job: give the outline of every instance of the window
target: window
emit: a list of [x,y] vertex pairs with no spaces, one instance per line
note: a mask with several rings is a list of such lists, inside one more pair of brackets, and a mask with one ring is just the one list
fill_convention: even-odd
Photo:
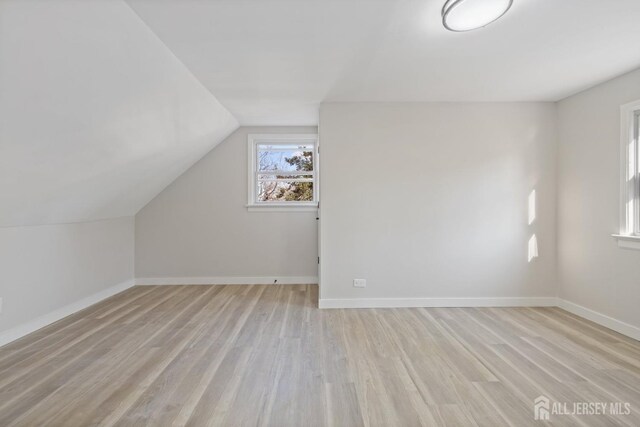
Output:
[[633,160],[629,166],[630,170],[630,174],[629,181],[631,185],[632,191],[631,199],[633,200],[632,204],[633,208],[631,213],[632,223],[630,229],[635,236],[640,236],[640,139],[640,104],[637,110],[634,111],[633,118],[632,141],[630,145],[634,148],[629,152]]
[[316,207],[318,202],[318,170],[317,135],[309,134],[301,135],[249,135],[248,151],[249,155],[249,189],[248,208],[272,208],[280,210],[284,208],[305,209],[312,209]]
[[640,249],[640,144],[639,140],[640,132],[640,101],[621,106],[621,203],[620,234],[615,235],[621,247]]

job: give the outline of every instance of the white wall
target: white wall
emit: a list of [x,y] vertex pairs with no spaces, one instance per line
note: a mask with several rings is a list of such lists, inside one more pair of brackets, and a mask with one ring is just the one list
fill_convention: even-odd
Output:
[[160,278],[146,282],[168,282],[164,278],[174,278],[176,283],[185,282],[179,278],[214,278],[278,277],[281,283],[287,277],[317,277],[317,227],[314,212],[247,212],[247,139],[249,133],[317,133],[316,127],[242,127],[230,136],[161,193],[136,215],[136,278]]
[[123,1],[47,0],[3,0],[0,4],[0,226],[34,225],[75,222],[133,215],[166,186],[237,128],[237,121],[193,75]]
[[[321,297],[326,305],[355,305],[351,302],[329,300],[384,298],[449,298],[554,297],[556,293],[556,243],[555,220],[556,198],[556,106],[550,103],[452,104],[391,103],[387,104],[323,104],[320,115],[321,178]],[[534,188],[538,196],[538,216],[532,227],[527,224],[527,197]],[[527,242],[534,231],[538,238],[540,257],[529,264],[527,258]],[[352,287],[353,278],[367,279],[367,289]]]
[[[21,335],[8,332],[16,328],[23,332],[29,332],[32,326],[37,328],[57,319],[52,313],[70,314],[64,307],[73,306],[71,312],[81,307],[78,302],[99,294],[101,299],[118,290],[131,285],[133,277],[134,233],[134,217],[129,217],[93,222],[67,224],[0,228],[0,296],[3,300],[3,310],[0,316],[0,345],[4,344],[3,335],[9,333],[11,339]],[[42,323],[37,319],[46,319]]]
[[620,164],[619,155],[620,133],[620,105],[640,99],[640,69],[561,101],[558,106],[559,120],[559,185],[558,234],[560,294],[563,299],[640,328],[640,251],[620,249],[610,234],[619,233],[619,194]]

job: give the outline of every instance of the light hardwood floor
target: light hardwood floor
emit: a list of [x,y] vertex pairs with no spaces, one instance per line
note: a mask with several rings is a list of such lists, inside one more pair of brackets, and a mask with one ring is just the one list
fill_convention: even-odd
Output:
[[[459,425],[499,426],[556,425],[617,425],[640,426],[640,343],[555,308],[353,309],[341,310],[317,310],[317,286],[268,286],[187,286],[135,287],[0,349],[0,426],[171,425],[370,426]],[[551,424],[533,421],[533,400],[541,394],[559,402],[592,402],[629,402],[633,408],[631,415],[551,416]]]

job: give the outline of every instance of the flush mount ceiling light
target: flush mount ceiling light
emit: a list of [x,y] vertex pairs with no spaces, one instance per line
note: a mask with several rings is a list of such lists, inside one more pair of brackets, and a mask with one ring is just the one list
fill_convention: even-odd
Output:
[[485,26],[495,21],[504,15],[508,11],[514,0],[447,0],[442,9],[442,17],[444,27],[451,31],[462,32],[480,28]]

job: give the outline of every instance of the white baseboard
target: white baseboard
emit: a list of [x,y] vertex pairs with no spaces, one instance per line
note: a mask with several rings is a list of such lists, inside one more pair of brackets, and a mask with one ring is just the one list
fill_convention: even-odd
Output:
[[402,308],[435,307],[548,307],[557,305],[557,299],[554,297],[505,297],[501,298],[376,298],[354,299],[320,299],[319,304],[319,308]]
[[318,276],[258,276],[256,277],[178,277],[156,278],[139,278],[135,279],[136,285],[260,285],[273,284],[277,279],[277,284],[283,284],[287,285],[296,284],[318,284]]
[[640,341],[640,328],[621,321],[571,302],[554,297],[505,297],[503,298],[373,298],[351,299],[319,299],[319,308],[323,309],[342,308],[395,308],[444,307],[559,307],[567,311],[632,338]]
[[579,316],[620,333],[640,341],[640,328],[595,311],[563,299],[558,299],[558,306],[563,309],[578,316]]
[[[428,307],[548,307],[557,306],[576,315],[640,341],[640,328],[563,299],[552,297],[505,297],[503,298],[375,298],[353,299],[319,299],[319,307],[324,309],[339,308],[395,308]],[[137,284],[142,285],[233,284],[272,284],[276,278],[279,284],[317,284],[317,277],[310,276],[288,277],[200,277],[166,278],[144,278],[126,281],[28,322],[0,333],[0,347],[24,336],[127,289]]]
[[0,333],[0,346],[3,346],[11,342],[75,313],[127,289],[134,286],[134,280],[131,279],[75,302],[23,324]]

